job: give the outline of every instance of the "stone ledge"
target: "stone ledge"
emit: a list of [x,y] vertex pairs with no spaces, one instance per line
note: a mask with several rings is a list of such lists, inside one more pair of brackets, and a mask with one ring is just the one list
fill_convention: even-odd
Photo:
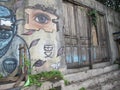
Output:
[[[78,90],[83,87],[87,88],[94,85],[102,83],[112,78],[118,77],[119,79],[118,75],[119,77],[120,71],[120,70],[116,70],[118,71],[115,71],[104,74],[97,76],[96,76],[92,78],[90,78],[84,81],[80,81],[75,83],[73,83],[67,86],[62,87],[62,90]],[[116,83],[115,81],[114,83]],[[107,85],[107,84],[106,83],[106,85]],[[99,90],[99,89],[98,88],[98,90]],[[106,90],[107,90],[107,89],[106,88]]]

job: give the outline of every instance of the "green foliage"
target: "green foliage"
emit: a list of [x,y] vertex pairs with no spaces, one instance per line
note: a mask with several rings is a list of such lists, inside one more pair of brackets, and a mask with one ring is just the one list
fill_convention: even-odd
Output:
[[48,81],[54,82],[59,80],[63,80],[63,76],[60,71],[54,70],[52,71],[46,72],[42,72],[38,74],[30,75],[32,74],[28,75],[28,79],[25,84],[24,86],[30,86],[35,85],[40,87],[41,86],[43,82]]
[[30,67],[31,63],[30,64],[30,60],[25,60],[24,63],[27,67]]
[[26,57],[22,55],[21,56],[24,60],[24,65],[21,65],[19,66],[21,70],[25,65],[28,69],[28,73],[31,73],[31,64],[30,60]]
[[93,9],[89,11],[88,14],[90,16],[92,23],[92,24],[96,26],[97,22],[97,11]]
[[67,85],[69,84],[69,81],[68,80],[64,80],[64,84]]
[[57,90],[55,88],[51,88],[50,90]]
[[4,75],[0,74],[0,79],[4,77],[2,76]]
[[83,87],[78,90],[87,90]]

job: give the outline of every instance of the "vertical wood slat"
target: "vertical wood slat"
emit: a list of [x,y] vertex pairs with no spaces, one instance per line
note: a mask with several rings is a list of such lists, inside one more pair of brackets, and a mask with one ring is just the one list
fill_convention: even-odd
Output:
[[68,17],[67,19],[68,14],[67,11],[67,7],[66,3],[63,3],[63,12],[64,16],[63,14],[64,18],[64,34],[66,35],[70,35],[68,23]]
[[88,39],[87,30],[88,32],[87,27],[88,29],[87,22],[88,24],[87,17],[87,10],[84,8],[79,6],[77,9],[78,16],[76,20],[77,22],[78,20],[78,25],[77,23],[78,27],[77,25],[78,29],[77,27],[79,34],[80,32],[79,37],[80,37],[79,40],[80,51],[79,51],[81,59],[80,57],[80,64],[82,61],[82,64],[86,64],[87,61],[88,63],[89,57],[87,54],[88,54]]

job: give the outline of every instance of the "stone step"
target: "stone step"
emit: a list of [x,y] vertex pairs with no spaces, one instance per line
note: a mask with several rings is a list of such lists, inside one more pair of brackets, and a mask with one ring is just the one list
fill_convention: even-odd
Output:
[[[90,89],[93,90],[108,90],[111,88],[107,89],[107,86],[108,88],[110,84],[112,89],[116,84],[117,83],[119,83],[120,81],[120,79],[118,79],[120,75],[120,70],[116,70],[114,71],[113,71],[101,74],[101,75],[94,76],[91,78],[84,80],[86,81],[81,81],[77,82],[77,81],[73,83],[71,83],[71,84],[67,86],[63,86],[62,89],[63,90],[78,90],[83,87],[88,88],[85,90],[89,90],[91,86],[92,87],[95,86],[95,88]],[[107,84],[106,83],[110,81],[110,80],[114,82],[111,82]],[[115,81],[116,78],[117,81]]]
[[[61,81],[55,83],[45,82],[42,86],[41,88],[36,89],[36,90],[47,90],[53,87],[57,87],[60,86],[63,88],[60,90],[68,90],[66,89],[74,90],[78,90],[82,87],[87,87],[85,88],[92,86],[97,85],[97,83],[106,81],[106,80],[111,78],[115,78],[116,75],[117,77],[119,73],[120,75],[120,71],[118,69],[118,65],[116,64],[113,65],[104,67],[102,67],[90,70],[88,70],[77,73],[66,75],[65,76],[65,80],[66,78],[69,82],[70,80],[70,85],[66,86],[64,85],[64,81],[61,80]],[[13,83],[6,85],[0,85],[0,89],[1,88],[4,90],[6,90],[12,86],[13,86]],[[29,87],[29,89],[24,89],[27,90],[35,90],[35,89],[35,88],[37,87]],[[100,89],[95,89],[98,90]],[[94,84],[91,84],[92,83]]]
[[[103,82],[101,82],[87,88],[87,90],[120,90],[119,86],[120,87],[120,78],[119,78],[120,77],[120,74],[115,76],[115,77],[110,78]],[[119,88],[119,89],[118,89]]]
[[70,74],[64,76],[64,78],[70,82],[70,83],[80,81],[84,81],[85,80],[93,77],[99,75],[113,71],[118,69],[119,66],[116,64],[113,65],[104,67],[88,70],[86,70],[81,72]]

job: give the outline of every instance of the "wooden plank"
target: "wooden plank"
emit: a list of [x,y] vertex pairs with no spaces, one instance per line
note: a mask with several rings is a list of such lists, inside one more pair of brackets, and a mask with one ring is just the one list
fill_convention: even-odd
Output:
[[68,13],[67,8],[67,4],[65,3],[63,3],[63,12],[64,16],[63,14],[64,18],[63,20],[65,21],[63,21],[64,25],[64,34],[66,35],[70,35],[70,33],[68,23],[68,15],[67,11]]
[[67,8],[68,12],[67,11],[68,15],[67,19],[68,17],[68,23],[71,36],[76,36],[75,21],[74,13],[74,9],[73,4],[69,4],[71,3],[67,4]]
[[87,22],[86,9],[82,7],[79,6],[77,10],[78,14],[78,19],[77,19],[79,24],[78,27],[79,27],[80,37],[88,37],[87,34]]

